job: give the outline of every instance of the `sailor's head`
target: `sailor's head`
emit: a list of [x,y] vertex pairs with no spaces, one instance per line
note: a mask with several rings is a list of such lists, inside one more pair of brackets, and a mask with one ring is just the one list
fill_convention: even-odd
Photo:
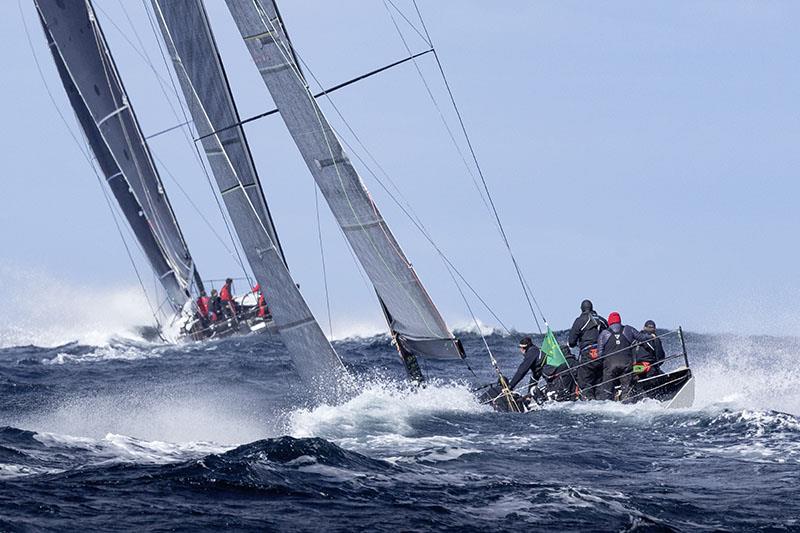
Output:
[[211,291],[211,295],[212,297],[217,295],[217,291],[216,289],[212,289]]
[[233,282],[232,278],[226,278],[225,283],[227,285],[232,283]]
[[593,310],[593,305],[591,301],[587,299],[586,299],[581,302],[581,312],[589,312]]
[[528,348],[530,348],[533,344],[531,337],[526,336],[521,339],[519,343],[519,347],[521,352],[524,353],[526,352]]
[[656,325],[654,321],[652,320],[647,320],[644,325],[644,326],[643,330],[649,333],[655,334],[656,332]]
[[205,297],[206,296],[206,292],[203,290],[200,291],[200,296],[203,297]]
[[617,312],[611,312],[608,317],[607,321],[609,325],[616,324],[621,324],[621,317],[619,313]]

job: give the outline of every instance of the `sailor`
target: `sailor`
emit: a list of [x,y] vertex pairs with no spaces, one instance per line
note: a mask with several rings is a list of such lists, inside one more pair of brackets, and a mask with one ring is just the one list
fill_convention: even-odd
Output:
[[647,320],[644,325],[642,332],[654,335],[653,338],[639,345],[634,348],[634,369],[637,373],[637,378],[642,379],[663,374],[660,363],[666,358],[661,339],[657,337],[656,328],[656,323],[652,320]]
[[211,314],[211,320],[215,322],[216,321],[222,319],[224,315],[222,302],[216,290],[217,289],[212,289],[211,294],[209,301],[209,310]]
[[526,336],[520,340],[519,345],[520,352],[523,356],[523,360],[512,378],[507,383],[512,392],[515,388],[530,371],[531,374],[528,389],[529,395],[534,389],[538,391],[537,384],[542,375],[542,368],[544,361],[544,355],[534,343],[530,337]]
[[269,313],[266,305],[265,298],[263,294],[260,289],[260,284],[257,283],[252,289],[252,292],[258,296],[257,303],[257,316],[261,318],[265,318]]
[[196,301],[198,318],[203,328],[205,328],[208,326],[209,318],[209,304],[210,300],[207,295],[205,291],[201,291],[199,296]]
[[575,320],[569,333],[568,344],[570,348],[579,347],[579,355],[578,360],[580,365],[577,370],[577,377],[582,396],[587,399],[596,399],[598,384],[602,382],[603,362],[598,360],[597,340],[601,331],[608,327],[607,322],[594,311],[592,302],[586,298],[581,304],[581,314]]
[[232,278],[227,278],[224,285],[220,291],[219,295],[226,313],[235,318],[237,314],[237,308],[236,303],[233,298],[233,289],[232,285],[233,281]]
[[569,346],[563,345],[561,349],[566,362],[558,366],[545,364],[542,368],[542,375],[546,382],[544,391],[548,398],[557,401],[572,401],[578,399],[577,376],[577,370],[570,370],[579,364],[570,351]]
[[[626,396],[630,388],[632,380],[631,367],[633,360],[633,349],[636,344],[646,342],[653,339],[654,335],[646,332],[639,332],[635,328],[622,324],[620,314],[616,312],[611,312],[608,318],[608,328],[602,331],[598,338],[598,356],[603,365],[602,384],[597,394],[597,399],[602,400],[621,399]],[[618,386],[620,387],[619,395],[615,394]]]

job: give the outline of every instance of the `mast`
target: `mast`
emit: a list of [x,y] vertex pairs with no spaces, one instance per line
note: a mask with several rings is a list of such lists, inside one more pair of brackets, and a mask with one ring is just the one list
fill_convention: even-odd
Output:
[[372,283],[387,320],[390,332],[411,378],[418,381],[423,378],[416,360],[417,355],[446,359],[464,358],[464,352],[460,343],[450,332],[410,263],[404,254],[310,91],[273,0],[226,0],[229,9],[288,130],[349,243]]
[[106,181],[166,293],[171,308],[177,313],[190,298],[190,289],[199,277],[143,135],[90,1],[71,2],[68,10],[60,0],[34,0],[43,29],[60,77],[77,118]]
[[344,366],[308,307],[288,270],[282,253],[277,244],[277,233],[272,222],[242,126],[230,127],[240,122],[210,25],[201,0],[151,0],[160,28],[201,143],[232,222],[254,275],[271,307],[274,323],[301,377],[328,390],[337,390],[339,377],[344,373]]

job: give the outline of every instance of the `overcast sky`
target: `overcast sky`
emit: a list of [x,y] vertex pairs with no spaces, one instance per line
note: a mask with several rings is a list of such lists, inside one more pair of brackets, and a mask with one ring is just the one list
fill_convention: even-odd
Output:
[[[418,0],[518,259],[553,328],[569,328],[582,298],[591,298],[602,313],[617,310],[636,327],[652,317],[662,327],[683,326],[692,330],[796,335],[800,324],[798,270],[800,135],[799,3],[793,2],[566,2]],[[17,2],[0,2],[0,32],[3,36],[0,112],[3,122],[3,207],[0,211],[2,259],[5,265],[47,272],[66,286],[127,288],[137,284],[95,177],[51,103],[31,55]],[[335,93],[334,103],[427,226],[437,243],[509,326],[529,331],[535,328],[498,233],[413,66],[408,64]],[[300,56],[323,86],[331,86],[407,55],[381,0],[338,1],[282,1],[282,14]],[[247,133],[293,276],[326,330],[325,303],[315,212],[315,185],[277,115],[248,125]],[[148,134],[178,124],[181,113],[142,3],[96,0],[95,4],[143,130]],[[201,272],[207,279],[239,274],[232,258],[179,189],[180,185],[220,236],[227,238],[216,204],[184,129],[155,138],[150,145],[162,164],[162,177]],[[323,235],[335,334],[381,328],[382,315],[320,197]],[[365,182],[449,325],[467,325],[469,314],[440,259],[365,168],[359,167]],[[272,102],[221,0],[206,1],[242,116],[272,109]],[[22,10],[47,83],[73,131],[78,131],[30,1],[22,0]],[[431,54],[418,61],[453,131],[458,127]],[[347,142],[354,141],[328,102],[322,107]],[[401,28],[415,51],[425,50],[425,44],[404,21]],[[393,1],[416,24],[410,0]],[[497,323],[475,301],[471,302],[484,323]]]

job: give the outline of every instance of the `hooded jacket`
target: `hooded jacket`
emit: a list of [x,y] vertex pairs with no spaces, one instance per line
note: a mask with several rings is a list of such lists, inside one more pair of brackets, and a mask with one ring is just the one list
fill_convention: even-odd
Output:
[[580,316],[576,318],[571,328],[568,339],[568,343],[570,347],[574,347],[579,346],[581,353],[598,343],[599,334],[608,327],[607,321],[592,310],[583,312]]
[[641,332],[630,326],[615,323],[610,326],[601,332],[597,340],[598,354],[599,358],[604,356],[605,344],[608,342],[612,335],[621,334],[624,336],[630,345],[647,342],[653,339],[653,335],[645,332]]

